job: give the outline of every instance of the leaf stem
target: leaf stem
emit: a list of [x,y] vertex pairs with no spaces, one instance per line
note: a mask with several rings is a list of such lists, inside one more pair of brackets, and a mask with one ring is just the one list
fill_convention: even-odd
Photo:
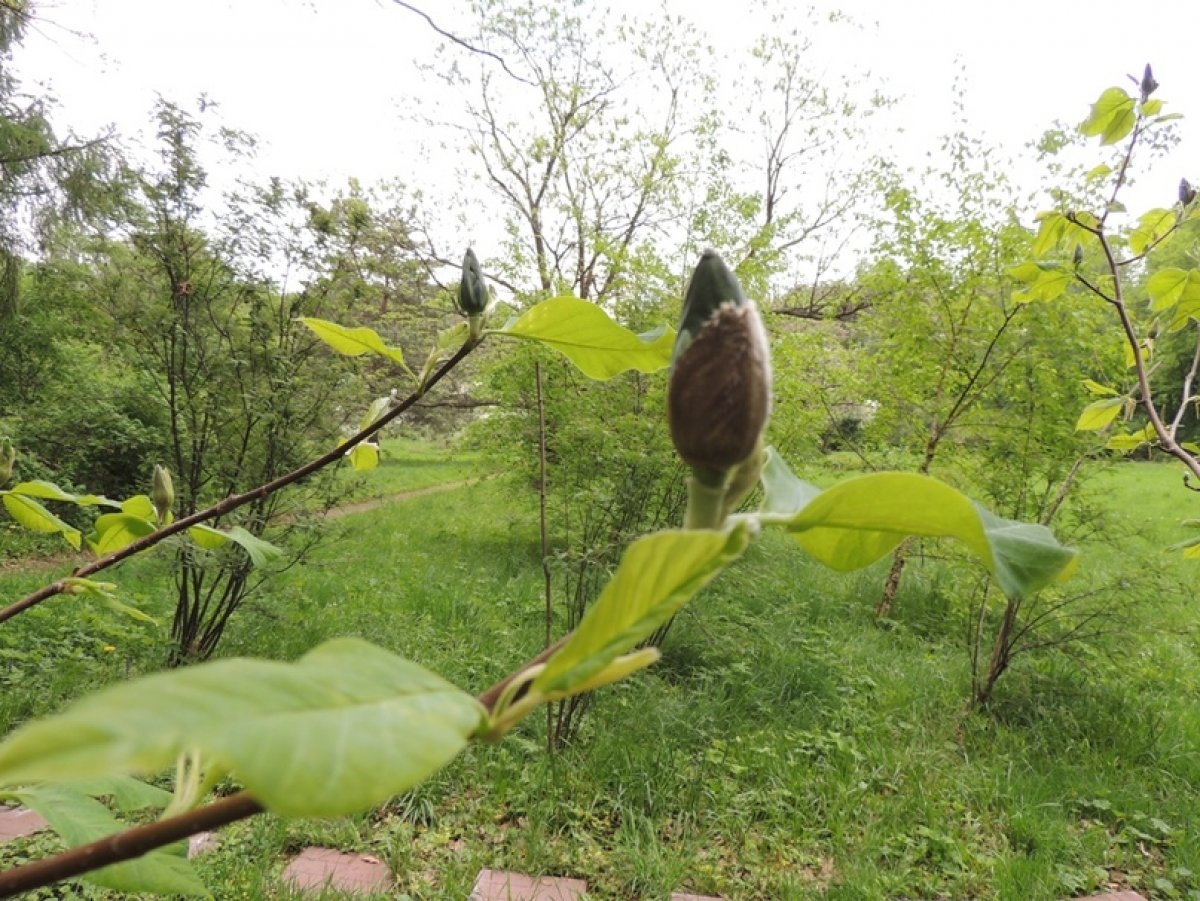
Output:
[[725,513],[724,509],[726,491],[724,485],[717,487],[706,485],[694,475],[690,475],[687,484],[688,488],[687,505],[684,518],[684,529],[719,529],[724,521]]

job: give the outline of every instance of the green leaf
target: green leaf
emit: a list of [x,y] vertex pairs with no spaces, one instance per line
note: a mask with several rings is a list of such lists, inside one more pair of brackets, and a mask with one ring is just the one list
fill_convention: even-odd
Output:
[[33,480],[19,483],[8,489],[9,493],[43,499],[67,502],[80,506],[91,506],[102,505],[114,507],[120,507],[118,503],[107,498],[93,494],[83,495],[74,495],[67,492],[50,482],[42,480]]
[[456,348],[464,344],[470,338],[470,325],[464,321],[439,332],[434,346],[431,350],[418,377],[418,385],[424,385],[435,370],[438,364],[451,348]]
[[335,816],[365,810],[417,784],[457,755],[484,721],[484,710],[473,697],[419,666],[361,640],[345,638],[326,642],[293,664],[237,658],[211,662],[122,683],[76,702],[62,714],[23,725],[0,746],[0,786],[159,771],[173,764],[182,751],[200,752],[210,765],[229,770],[264,807],[285,816]]
[[266,541],[255,536],[240,526],[236,526],[224,531],[202,524],[188,528],[189,537],[199,546],[207,550],[217,550],[232,541],[242,547],[250,557],[254,566],[259,567],[265,566],[269,562],[282,556],[282,550]]
[[385,396],[374,399],[367,412],[361,420],[359,426],[359,431],[364,430],[385,414],[389,409],[391,404],[391,400],[390,396]]
[[598,305],[572,297],[558,297],[538,303],[515,321],[494,333],[543,342],[564,354],[586,375],[596,380],[605,380],[629,369],[647,373],[658,371],[668,366],[675,337],[674,330],[669,328],[642,337],[613,321]]
[[1072,276],[1069,272],[1056,268],[1039,268],[1039,273],[1035,281],[1030,284],[1025,290],[1013,292],[1011,296],[1013,301],[1020,304],[1040,301],[1047,302],[1055,300],[1065,292],[1069,286]]
[[1106,448],[1128,453],[1151,441],[1157,440],[1157,436],[1152,425],[1148,425],[1144,428],[1132,433],[1121,433],[1111,436],[1106,444]]
[[1057,212],[1045,212],[1037,215],[1040,222],[1039,230],[1033,244],[1032,253],[1034,257],[1042,257],[1056,249],[1061,241],[1068,225],[1068,221],[1065,216]]
[[1121,411],[1125,401],[1124,397],[1114,397],[1093,402],[1085,407],[1082,411],[1075,427],[1075,431],[1093,431],[1103,429],[1115,420]]
[[1010,269],[1005,272],[1009,277],[1026,284],[1030,284],[1034,283],[1041,277],[1043,270],[1036,262],[1028,261]]
[[1102,145],[1108,145],[1120,141],[1130,133],[1136,123],[1136,100],[1119,87],[1113,87],[1104,91],[1098,100],[1092,106],[1089,116],[1080,126],[1081,133],[1087,136],[1100,136]]
[[764,491],[764,498],[760,513],[762,519],[784,518],[789,519],[795,515],[814,498],[820,494],[820,489],[798,478],[791,470],[775,448],[767,448],[767,461],[762,469],[761,480]]
[[32,498],[19,494],[3,493],[3,503],[9,513],[18,524],[32,531],[43,533],[61,533],[70,545],[78,550],[81,545],[81,534],[78,530],[61,520]]
[[1089,182],[1106,178],[1113,172],[1112,167],[1103,163],[1096,166],[1085,175],[1085,179]]
[[226,533],[204,524],[198,524],[187,529],[189,536],[196,545],[207,550],[216,550],[228,543],[229,539]]
[[122,502],[120,506],[122,512],[153,522],[157,516],[152,499],[147,495],[143,494],[131,497]]
[[[29,787],[13,793],[23,803],[44,817],[69,846],[74,847],[92,842],[121,831],[128,827],[116,819],[103,805],[77,786],[67,784]],[[81,878],[91,883],[123,893],[150,893],[208,897],[212,897],[184,856],[185,845],[178,843],[173,850],[156,850],[130,861],[114,864],[85,874]]]
[[65,580],[66,586],[65,593],[77,595],[84,595],[98,600],[111,610],[141,621],[157,625],[157,620],[140,610],[122,602],[115,595],[116,583],[98,581],[84,578],[69,577]]
[[151,808],[162,809],[172,801],[172,794],[165,790],[128,776],[111,776],[75,781],[66,784],[72,788],[96,799],[108,799],[111,806],[123,812],[134,812]]
[[1059,544],[1047,528],[999,518],[951,487],[929,477],[912,473],[874,473],[850,479],[819,494],[783,525],[812,557],[836,570],[849,571],[867,566],[893,550],[906,536],[954,538],[966,545],[990,570],[1005,593],[1011,596],[1025,596],[1070,573],[1076,552]]
[[1169,308],[1178,302],[1182,296],[1189,282],[1190,272],[1178,268],[1170,267],[1156,272],[1147,282],[1146,289],[1151,299],[1151,309],[1157,311]]
[[311,317],[300,317],[299,321],[308,327],[319,338],[336,351],[347,356],[357,356],[367,353],[373,353],[392,361],[402,368],[409,376],[414,376],[405,361],[401,349],[388,346],[375,331],[365,326],[355,327],[345,327],[329,321]]
[[1098,383],[1090,379],[1085,379],[1083,383],[1087,391],[1094,396],[1105,396],[1112,397],[1120,395],[1116,390]]
[[379,452],[373,443],[363,442],[353,447],[346,455],[355,471],[367,471],[376,468],[379,462]]
[[88,536],[88,545],[96,556],[101,557],[119,550],[139,539],[154,532],[156,528],[154,523],[132,513],[121,512],[102,515],[94,523],[93,530]]
[[1163,106],[1163,101],[1156,98],[1148,100],[1142,104],[1141,111],[1143,115],[1148,117],[1157,115],[1161,110]]
[[1134,254],[1140,255],[1157,242],[1161,243],[1163,238],[1173,229],[1176,223],[1175,212],[1169,209],[1155,208],[1142,215],[1139,220],[1139,225],[1130,233],[1129,240],[1130,248]]
[[229,539],[243,548],[249,556],[254,566],[263,567],[269,562],[282,556],[283,551],[274,545],[254,535],[240,526],[234,526],[225,533]]
[[568,692],[605,668],[612,660],[636,646],[673,615],[702,588],[744,552],[750,541],[752,527],[744,521],[724,530],[663,531],[644,536],[629,546],[622,558],[619,567],[564,646],[548,660],[544,670],[532,681],[531,692]]

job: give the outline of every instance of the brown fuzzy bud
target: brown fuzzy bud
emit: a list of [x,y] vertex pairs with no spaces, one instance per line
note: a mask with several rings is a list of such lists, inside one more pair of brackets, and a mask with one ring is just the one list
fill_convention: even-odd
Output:
[[669,381],[668,414],[673,442],[682,459],[694,468],[698,477],[710,476],[709,481],[723,480],[726,472],[754,454],[770,413],[771,397],[771,374],[767,338],[755,304],[743,299],[740,304],[732,300],[719,305],[686,345],[680,349]]

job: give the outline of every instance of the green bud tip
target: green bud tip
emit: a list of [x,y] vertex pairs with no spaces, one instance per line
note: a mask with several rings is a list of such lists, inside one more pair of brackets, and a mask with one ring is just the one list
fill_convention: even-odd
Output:
[[767,338],[756,305],[746,299],[737,280],[718,254],[711,250],[704,253],[688,287],[668,391],[668,417],[674,444],[682,459],[692,467],[698,478],[710,483],[723,483],[727,472],[756,453],[771,409],[771,372]]
[[489,293],[479,263],[472,249],[468,249],[464,257],[458,295],[458,306],[463,315],[474,316],[484,313],[488,305]]
[[174,491],[172,478],[169,471],[163,466],[156,464],[153,473],[151,500],[156,512],[157,517],[160,524],[165,521],[173,506],[174,500]]

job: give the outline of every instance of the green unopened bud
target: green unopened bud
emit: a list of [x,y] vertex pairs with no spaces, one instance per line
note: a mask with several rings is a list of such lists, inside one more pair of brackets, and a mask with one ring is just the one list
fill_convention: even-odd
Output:
[[1196,199],[1196,190],[1192,187],[1187,179],[1183,178],[1180,182],[1178,190],[1178,198],[1180,203],[1185,206],[1189,205]]
[[9,437],[0,438],[0,487],[3,487],[11,478],[14,464],[17,456],[16,451],[10,438]]
[[1084,251],[1081,243],[1076,243],[1073,256],[1073,266],[1076,270],[1081,266],[1084,260]]
[[168,470],[163,466],[156,464],[154,469],[151,494],[151,498],[159,524],[166,522],[174,504],[174,491],[172,478]]
[[468,249],[464,257],[458,295],[458,306],[461,312],[467,316],[480,315],[486,310],[489,297],[488,290],[478,261],[472,249]]
[[746,299],[737,280],[717,253],[705,251],[689,285],[675,349],[668,394],[668,415],[673,442],[682,459],[692,467],[696,478],[710,487],[724,487],[727,473],[755,453],[770,413],[771,375],[767,338],[755,304]]

